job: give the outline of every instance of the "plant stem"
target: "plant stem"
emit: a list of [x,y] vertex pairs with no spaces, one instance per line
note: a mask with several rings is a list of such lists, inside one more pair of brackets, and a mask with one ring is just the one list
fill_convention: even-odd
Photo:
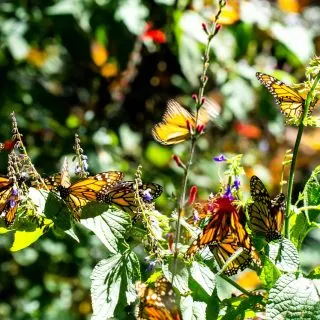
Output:
[[227,282],[236,288],[244,294],[248,296],[252,296],[254,294],[252,294],[248,291],[235,282],[227,276],[223,274],[218,275],[225,280]]
[[299,126],[297,135],[293,152],[288,183],[287,200],[286,204],[285,227],[285,235],[287,239],[290,239],[289,224],[289,218],[292,195],[293,183],[294,177],[294,173],[297,157],[302,136],[305,125],[305,119],[307,118],[310,105],[313,99],[313,95],[316,87],[320,79],[320,72],[315,79],[311,88],[308,94],[304,105],[304,109]]
[[[224,0],[219,0],[219,6],[218,11],[215,17],[215,21],[212,25],[210,30],[208,30],[206,24],[204,30],[208,35],[207,42],[203,58],[203,66],[202,73],[200,77],[200,85],[196,101],[196,112],[195,117],[194,130],[196,130],[199,114],[199,110],[203,104],[203,99],[205,87],[207,83],[207,73],[210,63],[210,52],[211,42],[220,29],[220,25],[217,29],[217,21],[221,13],[221,10],[226,4]],[[172,283],[176,273],[177,265],[178,250],[177,246],[180,240],[181,232],[181,218],[184,214],[185,208],[187,186],[189,171],[192,164],[196,143],[198,139],[198,135],[193,132],[191,135],[191,145],[190,150],[189,157],[188,161],[184,170],[184,175],[182,181],[182,193],[180,198],[178,216],[176,227],[175,244],[175,248],[173,265],[172,274]]]

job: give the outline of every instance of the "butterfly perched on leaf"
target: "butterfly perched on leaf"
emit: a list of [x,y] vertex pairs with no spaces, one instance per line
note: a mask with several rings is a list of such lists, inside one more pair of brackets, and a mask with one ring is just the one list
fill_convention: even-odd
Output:
[[284,221],[285,213],[285,196],[281,193],[272,200],[267,190],[261,180],[256,176],[252,176],[250,180],[250,189],[251,195],[253,202],[248,205],[248,211],[250,218],[250,224],[252,231],[265,237],[267,242],[282,238],[281,233]]
[[258,264],[260,263],[260,259],[251,243],[251,240],[247,233],[241,242],[230,232],[222,241],[214,245],[210,245],[209,247],[214,256],[214,257],[220,268],[223,268],[223,273],[229,276],[234,275],[248,267],[253,261]]
[[[163,116],[162,121],[154,126],[152,130],[152,134],[155,140],[162,144],[167,145],[177,144],[189,139],[191,138],[190,127],[194,132],[196,129],[196,120],[195,116],[189,112],[176,101],[174,100],[169,100],[167,104],[167,108]],[[219,106],[215,103],[211,101],[206,101],[199,110],[198,117],[197,125],[201,125],[206,126],[211,119],[213,119],[219,115],[220,110]]]
[[5,222],[8,227],[14,222],[16,216],[17,210],[19,203],[19,193],[18,186],[14,183],[12,179],[2,176],[0,176],[0,211],[1,215],[4,215]]
[[97,201],[97,196],[101,190],[108,190],[121,181],[123,177],[123,173],[119,171],[113,171],[103,172],[93,176],[82,179],[72,184],[71,183],[67,165],[66,162],[63,166],[61,173],[52,176],[45,180],[46,187],[51,191],[57,191],[62,199],[64,200],[71,209],[74,216],[78,221],[80,217],[79,214],[80,209],[84,206],[91,201]]
[[200,216],[207,217],[211,214],[208,222],[199,236],[193,242],[186,253],[186,258],[192,257],[197,252],[202,249],[207,245],[215,245],[223,241],[227,236],[231,232],[239,243],[243,242],[247,235],[246,231],[242,224],[239,211],[228,198],[218,197],[210,200],[206,203],[197,207],[200,214]]
[[110,188],[102,188],[101,192],[98,193],[97,201],[103,202],[110,205],[115,205],[122,209],[122,210],[133,214],[137,212],[139,208],[139,203],[137,197],[137,192],[142,202],[146,203],[150,203],[160,196],[163,190],[162,186],[155,183],[145,183],[137,185],[135,181],[123,181],[114,186]]
[[[281,111],[287,119],[300,119],[303,113],[304,109],[305,100],[296,90],[277,79],[269,75],[258,72],[256,74],[257,79],[262,83],[275,98],[276,102],[279,106]],[[309,109],[309,112],[311,112],[313,108],[313,104]]]
[[149,285],[142,283],[138,282],[136,286],[137,291],[140,302],[136,310],[136,318],[139,320],[182,320],[182,315],[177,303],[173,289],[171,284],[165,277],[161,276],[156,281],[153,288]]

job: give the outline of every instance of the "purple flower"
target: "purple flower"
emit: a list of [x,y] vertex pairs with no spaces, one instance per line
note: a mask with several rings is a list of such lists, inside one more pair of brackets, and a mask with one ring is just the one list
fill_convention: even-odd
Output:
[[151,272],[152,272],[156,264],[156,262],[154,261],[150,261],[146,270],[146,271]]
[[236,177],[234,182],[233,187],[237,190],[239,190],[240,185],[240,181],[239,177]]
[[193,221],[196,222],[200,220],[199,214],[197,210],[194,210],[193,213]]
[[224,198],[228,198],[231,202],[233,199],[233,198],[231,190],[231,187],[228,183],[227,188],[225,194],[223,196]]
[[150,202],[153,198],[153,197],[150,192],[150,189],[147,189],[143,191],[142,194],[143,197],[145,201]]
[[214,161],[217,162],[223,162],[227,160],[227,159],[224,154],[220,154],[220,155],[213,158]]
[[18,189],[16,185],[14,184],[13,183],[12,192],[12,196],[17,196],[18,194]]
[[15,200],[14,199],[10,199],[9,202],[9,204],[10,208],[14,208],[16,204]]

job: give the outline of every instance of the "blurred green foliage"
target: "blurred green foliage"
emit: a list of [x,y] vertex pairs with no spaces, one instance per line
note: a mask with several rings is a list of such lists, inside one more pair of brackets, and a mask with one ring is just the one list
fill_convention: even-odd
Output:
[[[118,169],[126,173],[126,178],[132,177],[139,163],[143,165],[145,180],[157,182],[164,186],[165,192],[156,204],[168,214],[175,205],[175,196],[169,198],[180,186],[180,171],[171,160],[172,153],[188,153],[188,144],[175,146],[171,149],[156,144],[151,138],[151,126],[160,119],[168,99],[173,97],[190,106],[192,93],[197,87],[202,64],[201,55],[205,39],[200,24],[214,15],[214,8],[209,1],[131,0],[79,0],[43,1],[29,0],[24,1],[1,1],[0,6],[0,142],[11,138],[10,113],[14,110],[29,153],[40,172],[50,174],[58,170],[63,156],[71,157],[74,133],[79,132],[92,171],[97,172]],[[277,184],[283,154],[292,144],[292,132],[284,129],[282,118],[269,94],[259,85],[254,76],[256,71],[265,71],[271,74],[274,69],[282,70],[273,74],[283,81],[296,82],[303,80],[306,62],[315,54],[319,54],[320,40],[320,8],[311,4],[298,14],[281,11],[274,2],[252,0],[241,3],[239,21],[223,27],[212,47],[212,59],[207,95],[221,104],[223,111],[217,127],[208,129],[209,134],[198,143],[202,155],[195,163],[189,182],[202,188],[203,197],[215,189],[219,180],[217,167],[212,161],[212,156],[222,153],[244,153],[244,165],[249,176],[255,171],[273,186]],[[51,232],[31,247],[15,253],[8,252],[12,240],[9,233],[0,237],[1,266],[0,281],[0,319],[89,319],[91,312],[89,276],[96,262],[104,258],[104,247],[96,237],[79,227],[79,242]],[[302,161],[298,164],[302,179],[319,160],[319,148],[306,143],[302,151]],[[166,40],[163,44],[145,35],[146,22],[152,22],[152,29],[165,31]],[[255,138],[250,138],[246,132],[239,130],[239,124],[253,125],[262,132]],[[0,155],[1,174],[6,174],[7,153],[3,151]],[[319,233],[311,241],[307,239],[307,252],[319,245]],[[302,251],[303,267],[309,269],[315,264]]]

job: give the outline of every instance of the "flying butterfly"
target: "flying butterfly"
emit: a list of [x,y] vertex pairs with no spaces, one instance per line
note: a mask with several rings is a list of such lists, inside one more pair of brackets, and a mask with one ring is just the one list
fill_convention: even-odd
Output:
[[72,184],[71,185],[67,162],[65,162],[60,173],[45,179],[45,184],[49,190],[57,191],[62,199],[69,205],[72,210],[74,217],[79,221],[79,210],[89,202],[92,201],[98,201],[97,197],[99,193],[102,189],[107,190],[111,188],[117,184],[123,177],[123,173],[119,171],[113,171],[103,172],[93,176],[82,179]]
[[[256,74],[257,79],[262,83],[275,98],[276,102],[279,106],[281,111],[287,119],[300,119],[303,113],[304,109],[305,100],[296,90],[277,79],[269,75],[258,72]],[[314,106],[313,104],[308,111],[311,112]]]
[[[234,238],[237,239],[238,243],[243,243],[247,236],[247,233],[242,223],[242,211],[236,209],[228,198],[221,197],[216,199],[209,200],[208,205],[201,205],[206,209],[199,211],[203,216],[203,211],[211,212],[211,217],[208,223],[204,228],[202,232],[198,237],[191,245],[188,249],[185,256],[188,258],[192,257],[195,253],[202,249],[207,245],[216,245],[223,241],[227,236],[231,232]],[[198,210],[200,205],[202,204],[198,204]]]
[[16,216],[17,210],[19,203],[19,193],[18,188],[12,179],[2,176],[0,176],[0,211],[1,215],[4,215],[5,222],[7,227],[9,227],[14,221]]
[[176,303],[175,295],[171,283],[164,277],[162,276],[157,279],[153,288],[143,283],[139,282],[136,285],[138,295],[140,302],[136,310],[136,318],[139,320],[182,320],[181,312],[179,308]]
[[[162,121],[154,126],[152,130],[152,134],[155,140],[162,144],[167,145],[177,144],[189,139],[191,137],[189,125],[194,131],[196,124],[196,120],[195,116],[190,113],[175,100],[172,99],[167,102],[167,108],[163,116]],[[207,100],[199,110],[197,125],[202,125],[206,126],[209,120],[216,118],[219,114],[220,108],[217,104],[212,101]]]
[[[134,214],[136,213],[139,207],[139,203],[137,199],[136,182],[134,181],[125,181],[119,183],[111,188],[102,188],[101,192],[97,196],[97,201],[103,202],[110,205],[115,205],[119,207],[124,211]],[[146,203],[150,203],[160,196],[163,190],[162,186],[155,183],[144,183],[139,185],[138,186],[138,190],[139,196],[142,201]]]
[[256,176],[252,176],[250,180],[250,189],[251,195],[253,202],[248,205],[248,211],[250,218],[250,223],[252,231],[258,234],[261,234],[265,236],[267,242],[278,239],[281,239],[281,233],[284,221],[285,211],[285,196],[281,193],[272,200],[270,197],[268,192],[261,180]]

